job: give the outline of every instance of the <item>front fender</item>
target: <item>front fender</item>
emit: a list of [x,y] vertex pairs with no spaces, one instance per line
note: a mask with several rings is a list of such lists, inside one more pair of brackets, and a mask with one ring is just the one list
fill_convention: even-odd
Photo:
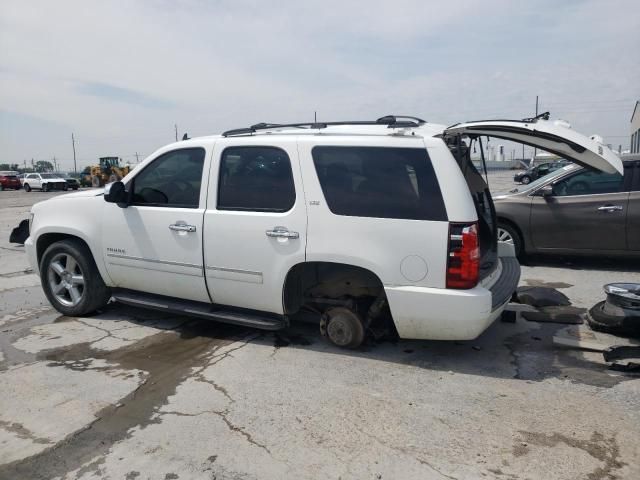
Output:
[[37,251],[39,241],[44,235],[53,234],[69,236],[78,238],[86,243],[92,254],[98,270],[107,286],[114,286],[105,265],[102,253],[102,208],[104,204],[102,197],[95,197],[91,198],[83,197],[58,200],[54,199],[37,204],[31,211],[34,215],[30,235],[32,246]]

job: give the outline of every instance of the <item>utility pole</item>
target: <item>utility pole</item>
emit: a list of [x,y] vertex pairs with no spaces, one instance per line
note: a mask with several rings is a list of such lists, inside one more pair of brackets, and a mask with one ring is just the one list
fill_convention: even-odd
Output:
[[178,139],[178,135],[177,124],[174,124],[175,134],[175,140],[177,143]]
[[[538,116],[539,100],[539,98],[536,94],[536,99],[535,114],[536,118]],[[538,149],[534,148],[534,153],[533,162],[535,165],[535,158],[537,154],[537,150]]]
[[57,165],[56,158],[55,156],[53,157],[54,171],[58,172],[56,171],[58,171]]
[[139,163],[139,155],[137,151],[135,154],[136,159],[136,163]]
[[73,150],[74,168],[74,173],[77,173],[76,157],[75,142],[74,135],[72,132],[72,144]]

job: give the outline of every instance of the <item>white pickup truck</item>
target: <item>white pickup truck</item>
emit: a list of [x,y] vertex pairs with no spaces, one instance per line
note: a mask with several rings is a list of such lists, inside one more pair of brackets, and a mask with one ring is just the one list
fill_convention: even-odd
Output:
[[335,345],[354,348],[361,344],[368,329],[387,324],[395,328],[401,338],[460,340],[476,338],[499,316],[518,284],[520,269],[511,245],[498,245],[495,213],[488,187],[470,160],[470,144],[485,135],[523,142],[562,156],[587,167],[611,172],[623,170],[619,159],[609,149],[568,128],[565,123],[539,118],[516,121],[482,121],[443,127],[412,117],[387,116],[371,122],[338,122],[282,125],[264,124],[170,144],[156,151],[120,182],[111,183],[104,191],[88,191],[59,196],[33,206],[26,249],[34,269],[40,273],[43,288],[52,305],[64,315],[86,315],[106,305],[108,300],[268,330],[284,329],[292,320],[312,321]]

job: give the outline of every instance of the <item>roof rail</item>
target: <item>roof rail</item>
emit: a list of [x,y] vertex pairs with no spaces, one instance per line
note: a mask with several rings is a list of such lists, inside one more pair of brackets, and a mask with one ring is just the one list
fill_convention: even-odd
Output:
[[534,123],[538,121],[540,119],[545,120],[549,120],[550,115],[549,111],[538,114],[539,115],[533,116],[535,117],[525,118],[521,121],[529,123]]
[[330,126],[349,125],[387,125],[387,128],[396,128],[417,127],[428,122],[417,117],[398,115],[389,115],[378,118],[376,121],[345,121],[323,122],[309,122],[282,124],[268,123],[258,123],[248,127],[229,130],[222,133],[224,137],[240,135],[250,135],[258,131],[282,128],[324,129]]

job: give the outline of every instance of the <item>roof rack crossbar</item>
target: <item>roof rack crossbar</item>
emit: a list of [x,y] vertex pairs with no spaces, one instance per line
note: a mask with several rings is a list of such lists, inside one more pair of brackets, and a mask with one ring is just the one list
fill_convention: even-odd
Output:
[[381,117],[374,121],[361,120],[357,121],[314,122],[309,122],[282,124],[260,122],[249,127],[229,130],[222,133],[223,137],[231,136],[252,134],[262,130],[269,130],[283,128],[294,128],[323,129],[330,126],[353,125],[387,125],[387,128],[398,128],[417,127],[427,122],[417,117],[388,115],[388,116]]

